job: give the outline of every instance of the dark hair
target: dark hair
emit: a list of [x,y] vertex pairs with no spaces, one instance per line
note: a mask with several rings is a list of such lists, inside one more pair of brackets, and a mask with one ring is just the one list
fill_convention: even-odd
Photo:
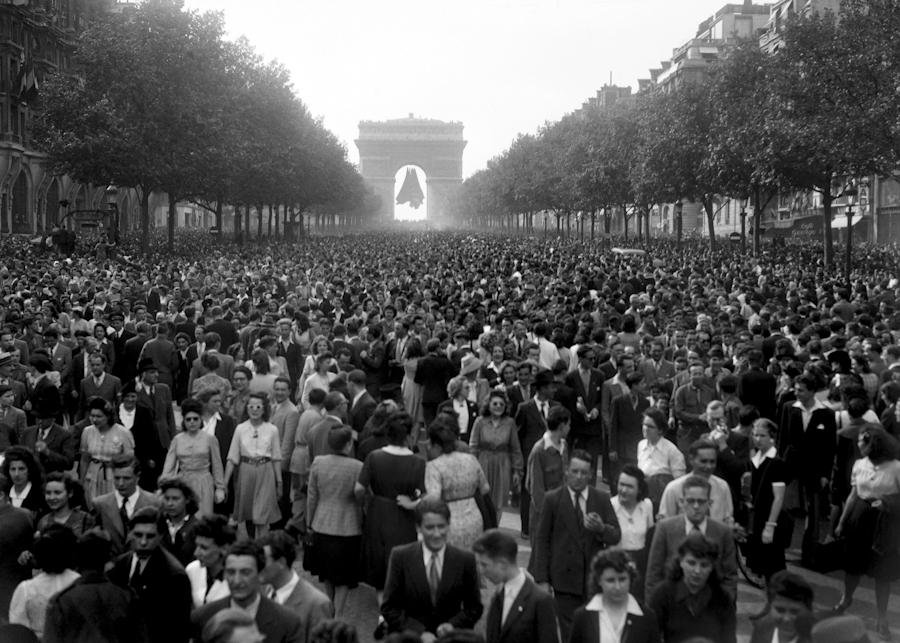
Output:
[[552,406],[549,410],[547,420],[547,426],[549,431],[555,431],[562,425],[570,421],[571,419],[571,415],[567,408],[560,405]]
[[199,508],[198,501],[195,491],[189,486],[185,480],[179,477],[169,477],[160,479],[158,485],[160,493],[164,493],[170,489],[176,489],[182,492],[185,499],[187,515],[192,515],[197,512]]
[[271,556],[273,560],[284,559],[287,567],[291,569],[294,563],[296,556],[296,541],[292,538],[283,530],[274,530],[257,539],[257,543],[263,547],[268,546],[271,550]]
[[[220,392],[215,389],[206,389],[198,394],[196,398],[185,398],[181,404],[181,412],[183,417],[189,413],[195,413],[202,416],[204,404],[211,398],[213,394],[217,394]],[[206,397],[205,402],[200,398]]]
[[451,518],[451,514],[450,509],[446,502],[441,499],[426,497],[418,503],[414,511],[416,525],[421,525],[425,514],[432,513],[440,515],[449,523]]
[[772,439],[777,441],[779,430],[778,424],[767,418],[759,418],[753,422],[753,428],[765,428]]
[[256,399],[260,401],[263,405],[262,414],[262,418],[264,421],[268,421],[270,412],[269,401],[268,397],[265,393],[259,392],[251,392],[248,396],[248,404],[250,399]]
[[483,555],[491,559],[501,559],[512,564],[516,563],[518,551],[517,543],[514,537],[508,533],[499,529],[496,528],[485,531],[481,536],[479,536],[472,546],[472,551],[477,554]]
[[9,477],[0,471],[0,490],[4,495],[9,496],[12,486],[12,484]]
[[353,431],[349,426],[343,425],[331,428],[327,435],[327,444],[332,453],[337,454],[342,453],[345,447],[352,442],[353,436]]
[[87,531],[79,538],[75,546],[76,565],[79,570],[92,571],[102,570],[111,557],[112,551],[112,544],[108,535],[98,528]]
[[35,566],[45,572],[51,574],[59,574],[73,566],[76,541],[75,533],[68,527],[60,524],[52,524],[44,530],[34,543],[31,550],[35,559]]
[[391,413],[387,418],[385,426],[385,434],[388,440],[389,444],[396,446],[403,446],[408,438],[413,429],[413,421],[410,415],[402,410],[398,410]]
[[322,405],[326,397],[327,393],[326,391],[320,388],[314,388],[309,391],[308,400],[309,404],[312,405],[318,406]]
[[813,605],[814,591],[810,584],[801,576],[786,570],[781,570],[771,576],[767,589],[767,596],[769,603],[776,597],[781,597],[801,603],[811,610]]
[[111,458],[111,467],[113,470],[131,467],[136,476],[138,476],[141,470],[140,463],[135,456],[126,454],[119,454]]
[[326,411],[332,411],[337,409],[344,403],[348,401],[347,397],[342,393],[338,391],[331,391],[326,394],[323,405]]
[[600,578],[605,570],[612,569],[619,573],[628,573],[632,589],[638,578],[638,569],[630,555],[623,549],[619,547],[612,547],[598,552],[591,561],[588,585],[589,591],[594,594],[601,594]]
[[453,420],[449,418],[445,415],[441,415],[434,420],[428,428],[427,432],[428,438],[432,445],[437,446],[441,448],[442,453],[446,454],[451,453],[456,450],[457,433],[458,427]]
[[502,389],[495,388],[490,391],[488,398],[486,399],[481,411],[481,415],[484,417],[491,417],[490,407],[491,401],[496,398],[501,400],[504,404],[504,416],[508,416],[510,407],[509,401],[507,395]]
[[272,388],[274,389],[275,385],[279,383],[282,383],[287,385],[289,392],[291,387],[291,382],[289,378],[282,376],[278,376],[273,382]]
[[688,452],[689,457],[692,458],[696,456],[700,450],[704,450],[711,449],[718,452],[716,445],[712,441],[705,439],[699,439],[690,444]]
[[669,579],[673,581],[679,580],[684,576],[680,565],[681,561],[686,555],[690,554],[699,559],[713,561],[713,567],[708,581],[708,585],[718,585],[719,581],[715,564],[720,554],[720,550],[718,544],[710,540],[700,532],[692,532],[681,542],[677,549],[677,555],[672,560],[672,565],[669,571]]
[[253,375],[249,368],[243,365],[240,365],[235,367],[232,373],[232,379],[234,376],[234,374],[239,373],[243,374],[248,380],[252,379]]
[[649,489],[644,472],[636,465],[632,463],[626,463],[621,468],[619,474],[620,476],[624,474],[636,479],[637,483],[637,496],[638,502],[649,496]]
[[147,524],[153,524],[159,531],[160,527],[159,524],[161,515],[160,510],[155,507],[148,507],[150,506],[137,509],[129,521],[129,531],[133,529],[138,525]]
[[37,489],[41,489],[43,482],[43,475],[41,467],[31,450],[22,446],[11,446],[4,452],[4,459],[1,470],[4,475],[11,479],[10,472],[10,464],[14,461],[18,461],[24,463],[26,467],[28,475],[28,481]]
[[269,354],[263,349],[258,348],[252,351],[250,358],[254,366],[256,373],[260,375],[264,375],[269,373],[270,369]]
[[320,622],[312,629],[309,635],[309,643],[358,643],[359,640],[356,627],[353,625],[338,619],[329,619]]
[[726,375],[719,380],[719,387],[723,393],[731,394],[736,392],[738,388],[738,380],[736,376],[732,375]]
[[57,483],[62,483],[67,494],[71,496],[68,501],[69,508],[81,508],[85,507],[85,496],[83,487],[80,482],[71,476],[59,471],[54,471],[49,473],[44,477],[43,486],[45,491],[48,484],[52,482]]
[[88,400],[87,405],[88,411],[97,410],[101,411],[105,415],[110,426],[114,425],[117,418],[116,417],[113,405],[110,402],[103,398],[98,396],[93,396]]
[[864,426],[860,433],[860,438],[869,445],[869,452],[867,457],[874,464],[878,464],[898,457],[898,444],[896,439],[879,426],[872,424]]
[[653,422],[660,434],[664,434],[668,426],[668,421],[664,413],[656,407],[650,407],[645,410],[643,414],[644,416]]
[[202,537],[211,539],[217,547],[224,547],[233,544],[236,539],[236,533],[234,528],[228,523],[228,519],[224,516],[215,514],[209,516],[205,516],[198,519],[193,529],[193,538]]
[[262,571],[266,565],[264,549],[259,544],[251,540],[243,539],[232,544],[228,549],[226,556],[249,556],[255,559],[257,567],[257,572]]
[[593,467],[593,461],[590,453],[583,449],[574,449],[570,455],[569,461],[576,460],[580,460],[588,463]]
[[682,494],[689,488],[700,488],[705,489],[708,497],[711,497],[711,484],[708,479],[697,475],[689,475],[684,480],[681,486],[682,490]]
[[210,372],[216,371],[220,366],[220,361],[216,354],[209,352],[205,352],[201,357],[201,364],[203,368]]
[[739,424],[743,426],[751,425],[762,416],[756,406],[747,404],[741,407],[739,411]]

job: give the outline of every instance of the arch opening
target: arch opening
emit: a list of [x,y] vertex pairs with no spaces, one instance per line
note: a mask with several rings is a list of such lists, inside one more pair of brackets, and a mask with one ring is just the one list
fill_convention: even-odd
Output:
[[426,219],[428,211],[426,173],[422,168],[416,165],[407,164],[401,167],[394,175],[394,196],[393,200],[394,212],[394,220],[401,221],[421,221]]

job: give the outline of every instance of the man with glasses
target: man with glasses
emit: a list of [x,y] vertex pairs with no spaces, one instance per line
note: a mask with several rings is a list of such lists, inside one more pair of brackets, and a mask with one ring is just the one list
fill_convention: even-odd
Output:
[[708,479],[697,475],[689,475],[682,483],[683,496],[679,500],[682,515],[678,515],[663,519],[657,523],[650,548],[647,568],[645,588],[647,597],[651,596],[655,588],[665,580],[667,563],[687,536],[693,533],[700,533],[718,545],[720,554],[717,564],[718,573],[724,590],[734,599],[736,598],[737,578],[735,547],[731,528],[710,516],[710,509],[714,504],[711,498],[711,486]]
[[681,500],[684,496],[684,487],[688,479],[692,477],[699,477],[707,481],[710,486],[710,502],[709,515],[714,519],[730,527],[733,523],[733,503],[731,493],[727,482],[714,474],[718,459],[718,449],[715,443],[708,440],[698,440],[691,444],[688,452],[691,472],[674,480],[667,485],[660,500],[659,519],[675,516],[683,512]]

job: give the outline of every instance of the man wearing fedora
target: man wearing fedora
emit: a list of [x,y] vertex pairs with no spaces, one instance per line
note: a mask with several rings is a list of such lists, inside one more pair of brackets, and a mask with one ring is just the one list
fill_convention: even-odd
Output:
[[162,448],[167,450],[175,433],[175,424],[171,390],[167,385],[158,382],[158,371],[152,358],[143,358],[138,363],[138,381],[136,387],[138,398],[138,404],[148,407],[152,412]]
[[460,364],[460,375],[465,377],[470,386],[468,399],[480,409],[486,401],[490,392],[490,387],[488,381],[484,378],[480,376],[481,369],[483,362],[474,353],[468,352],[462,356]]
[[[558,405],[553,399],[556,383],[552,371],[542,370],[537,373],[532,384],[534,395],[519,405],[516,411],[515,418],[518,429],[518,436],[524,460],[526,463],[535,443],[542,439],[544,433],[548,430],[547,419],[551,407]],[[520,505],[521,529],[523,538],[529,536],[530,530],[530,507],[531,499],[527,484],[527,475],[522,476],[520,488]]]
[[52,412],[42,408],[36,408],[33,413],[37,422],[23,431],[19,439],[19,444],[29,449],[36,454],[39,462],[45,473],[56,471],[64,472],[71,470],[72,466],[75,461],[76,443],[73,433],[65,429],[55,421],[55,416]]

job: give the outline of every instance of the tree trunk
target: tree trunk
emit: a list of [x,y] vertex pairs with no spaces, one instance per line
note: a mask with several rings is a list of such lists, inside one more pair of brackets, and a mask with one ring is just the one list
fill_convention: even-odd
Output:
[[649,208],[645,212],[644,222],[645,230],[645,243],[649,243],[651,236],[650,232],[651,226],[651,212]]
[[241,210],[239,205],[234,205],[234,230],[235,240],[238,245],[240,245],[243,243],[242,234],[242,217]]
[[174,249],[174,244],[175,230],[177,211],[176,207],[177,201],[171,192],[168,192],[168,199],[167,232],[167,245],[170,252]]
[[257,242],[261,242],[263,237],[263,215],[264,207],[260,203],[256,208],[258,217],[257,226]]
[[831,191],[831,183],[830,178],[825,183],[822,193],[823,211],[823,221],[822,219],[824,237],[823,241],[824,245],[824,264],[826,268],[832,267],[834,260],[834,251],[833,236],[831,226],[832,212],[832,204],[834,197]]
[[220,237],[221,239],[224,232],[222,228],[223,224],[223,207],[222,198],[217,199],[215,214],[215,224],[219,232]]
[[590,241],[592,245],[595,240],[595,226],[597,210],[591,210],[590,215]]
[[150,220],[149,206],[150,190],[141,187],[141,249],[144,256],[149,255],[150,249],[150,232],[149,228]]
[[272,238],[273,218],[273,208],[271,204],[268,207],[268,211],[267,234],[267,238]]

